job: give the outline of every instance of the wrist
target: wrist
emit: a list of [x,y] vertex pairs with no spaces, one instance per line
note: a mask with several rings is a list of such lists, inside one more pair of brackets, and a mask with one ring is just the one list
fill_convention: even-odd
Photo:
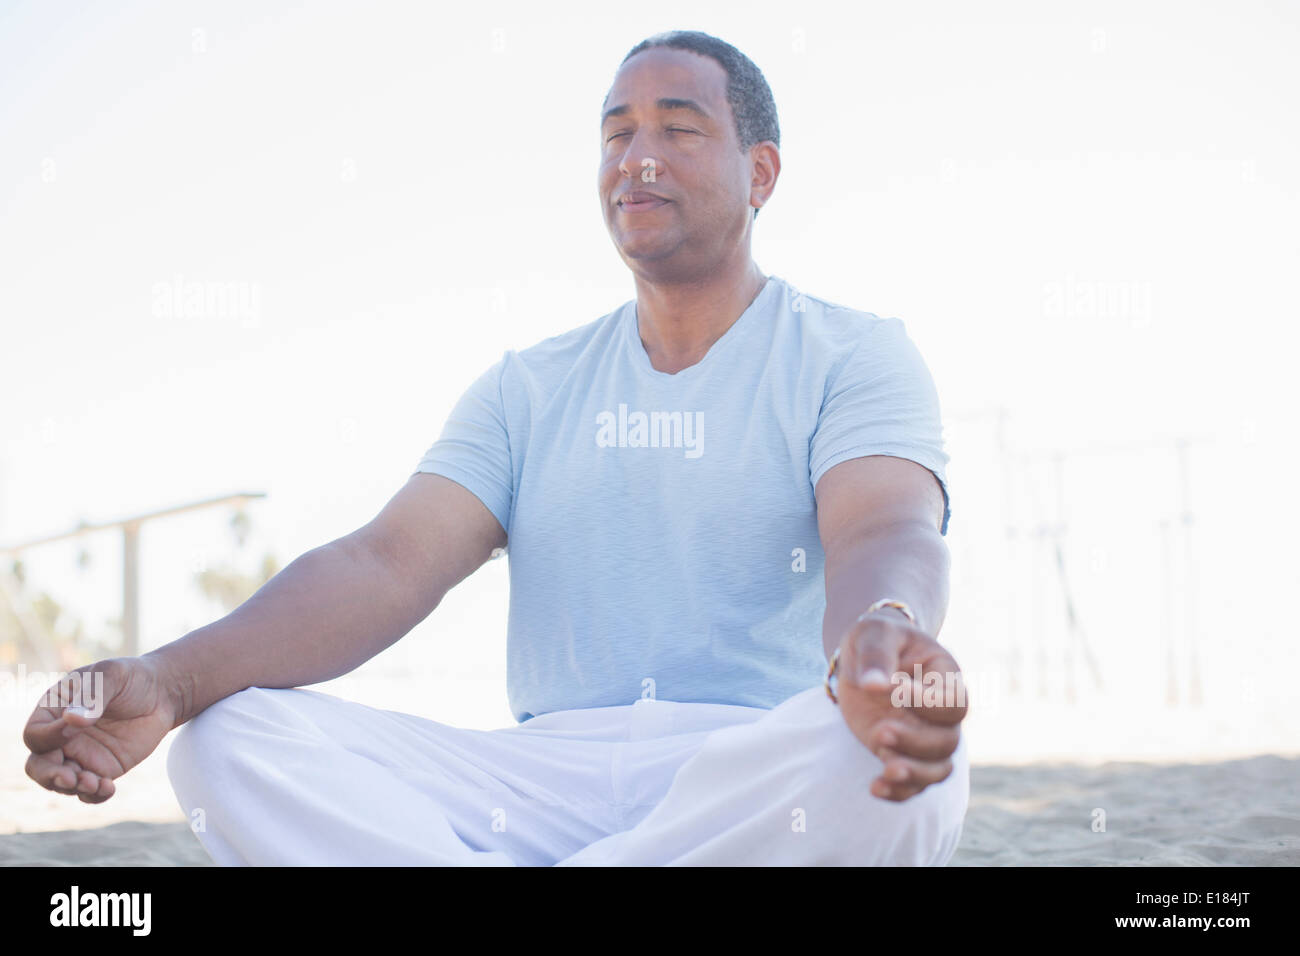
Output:
[[174,643],[141,655],[140,660],[152,669],[158,690],[161,704],[168,709],[171,721],[171,729],[175,729],[184,723],[193,715],[196,688],[193,676],[176,658],[176,648]]
[[[913,626],[917,626],[915,615],[905,602],[889,598],[883,598],[874,602],[859,615],[855,624],[859,624],[870,618],[892,614],[895,620],[904,620]],[[832,683],[838,669],[841,649],[837,647],[831,656],[827,673],[824,682],[824,688],[831,701],[838,704],[838,698]],[[853,634],[855,630],[850,630],[849,635]],[[848,634],[843,640],[848,641]]]
[[857,618],[857,622],[861,622],[871,617],[886,616],[892,615],[894,620],[904,620],[917,627],[916,615],[904,601],[888,598],[883,598],[874,602]]
[[864,613],[858,620],[879,617],[887,617],[911,624],[915,622],[902,610],[892,606],[887,606],[868,613]]

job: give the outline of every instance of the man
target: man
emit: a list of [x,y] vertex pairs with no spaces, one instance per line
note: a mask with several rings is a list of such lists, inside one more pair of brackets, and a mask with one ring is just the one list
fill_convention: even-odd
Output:
[[[219,864],[946,864],[957,844],[968,799],[968,765],[960,725],[966,711],[956,662],[935,640],[946,614],[948,501],[937,396],[924,363],[899,322],[829,304],[759,271],[749,252],[753,222],[780,175],[779,134],[771,92],[757,67],[731,46],[705,34],[676,32],[647,39],[626,56],[602,107],[598,193],[609,233],[635,279],[636,299],[594,322],[502,358],[470,387],[408,482],[369,525],[298,558],[232,614],[142,657],[101,661],[109,703],[98,718],[62,708],[38,709],[26,729],[29,775],[48,788],[96,803],[173,728],[184,725],[169,754],[169,777],[204,846]],[[511,580],[507,689],[517,727],[469,731],[300,688],[350,671],[409,632],[457,584],[508,543]],[[948,697],[921,694],[942,679]]]

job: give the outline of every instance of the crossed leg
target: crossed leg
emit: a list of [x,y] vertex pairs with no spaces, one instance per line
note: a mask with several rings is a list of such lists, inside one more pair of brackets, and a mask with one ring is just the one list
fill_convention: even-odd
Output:
[[616,830],[620,821],[610,805],[607,752],[600,740],[578,739],[542,747],[518,733],[459,729],[409,714],[377,709],[312,690],[250,688],[219,701],[185,724],[171,744],[166,767],[176,796],[208,854],[220,865],[547,865]]
[[964,734],[953,756],[953,771],[946,779],[899,803],[871,795],[870,784],[884,769],[880,760],[852,734],[836,707],[819,686],[796,694],[757,720],[714,731],[674,776],[663,799],[631,828],[602,838],[560,861],[558,865],[859,865],[942,866],[956,851],[969,798],[969,767]]
[[463,730],[408,714],[371,708],[310,690],[250,688],[216,703],[181,728],[168,756],[168,773],[179,801],[206,850],[221,865],[943,865],[956,849],[969,796],[969,774],[964,738],[955,755],[952,775],[900,804],[877,798],[868,789],[883,766],[852,734],[820,687],[814,687],[763,713],[739,708],[719,716],[710,706],[665,702],[555,714],[504,731]]

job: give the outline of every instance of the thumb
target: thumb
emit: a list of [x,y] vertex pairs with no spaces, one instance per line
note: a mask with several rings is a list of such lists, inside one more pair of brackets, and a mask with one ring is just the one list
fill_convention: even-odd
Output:
[[869,620],[860,624],[850,636],[847,673],[852,681],[868,689],[877,690],[890,689],[892,675],[898,670],[901,635],[893,628],[881,626],[881,622]]
[[102,714],[102,708],[91,709],[81,705],[70,705],[64,708],[62,715],[67,726],[73,728],[79,729],[92,726]]

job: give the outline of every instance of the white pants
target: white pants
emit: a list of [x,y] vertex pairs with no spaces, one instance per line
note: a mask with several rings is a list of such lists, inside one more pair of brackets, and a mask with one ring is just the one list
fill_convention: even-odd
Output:
[[310,690],[249,688],[214,704],[180,728],[166,765],[176,796],[207,852],[220,865],[945,865],[957,847],[969,798],[969,769],[964,735],[949,778],[900,803],[875,797],[868,788],[883,766],[852,733],[820,685],[797,694],[773,709],[645,699],[627,705],[554,712],[499,731],[460,729],[412,715],[369,707]]

